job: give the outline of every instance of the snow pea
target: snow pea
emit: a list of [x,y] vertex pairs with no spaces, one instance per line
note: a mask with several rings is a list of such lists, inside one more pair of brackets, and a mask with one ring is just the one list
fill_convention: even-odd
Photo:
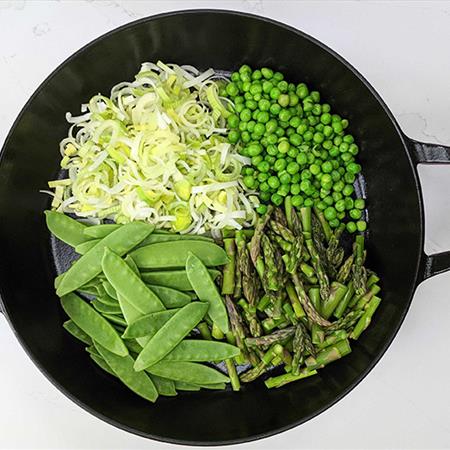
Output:
[[229,378],[220,372],[210,367],[198,363],[190,362],[186,362],[168,361],[162,360],[148,368],[147,371],[153,374],[177,381],[200,385],[207,385],[219,383],[225,383],[229,382]]
[[69,321],[64,322],[63,327],[73,336],[77,339],[84,343],[88,345],[92,345],[92,339],[71,320],[67,320]]
[[100,239],[93,239],[86,241],[79,244],[75,246],[75,252],[81,255],[84,255],[96,245],[100,242]]
[[139,244],[138,247],[139,248],[152,244],[163,242],[173,241],[177,241],[181,240],[186,241],[186,240],[191,241],[196,240],[201,241],[210,242],[214,243],[214,239],[205,236],[197,235],[186,234],[182,235],[178,234],[159,234],[155,232]]
[[222,248],[214,243],[206,241],[194,241],[181,240],[179,241],[171,241],[152,244],[135,250],[129,253],[139,268],[151,269],[174,268],[184,268],[189,253],[193,253],[199,257],[206,266],[216,266],[225,264],[229,261],[226,253]]
[[64,310],[71,320],[93,340],[98,342],[110,351],[120,356],[128,355],[128,350],[117,332],[109,322],[104,318],[91,306],[75,294],[71,293],[61,297],[61,303]]
[[84,235],[88,237],[89,238],[101,239],[107,236],[112,232],[120,228],[123,225],[115,224],[98,224],[100,225],[95,225],[88,227],[86,227],[83,231]]
[[47,226],[50,232],[62,241],[74,247],[90,239],[84,235],[84,230],[88,227],[84,224],[75,220],[64,214],[54,211],[45,211],[46,221]]
[[142,316],[130,323],[130,325],[126,329],[123,338],[127,339],[143,337],[153,337],[159,329],[163,327],[180,309],[171,309],[150,314]]
[[116,377],[116,375],[109,366],[104,359],[100,356],[94,354],[90,354],[91,359],[97,364],[100,368],[108,373],[113,376]]
[[99,313],[104,314],[120,314],[123,312],[122,311],[119,304],[115,305],[111,305],[104,303],[99,299],[97,298],[91,302],[92,305]]
[[155,375],[150,375],[150,377],[154,384],[158,392],[158,394],[165,396],[176,396],[177,394],[174,381]]
[[110,297],[116,300],[117,302],[117,294],[115,290],[109,282],[110,281],[105,280],[102,284],[105,291],[108,295]]
[[[141,273],[141,278],[145,283],[168,287],[182,291],[191,291],[192,287],[188,279],[187,274],[185,270],[175,270],[173,271],[157,271],[145,272]],[[209,269],[209,273],[212,279],[216,279],[221,272],[215,269]]]
[[163,286],[153,285],[151,284],[147,286],[160,298],[166,308],[178,308],[186,305],[191,302],[192,298],[191,296],[181,291]]
[[104,319],[105,318],[112,323],[118,325],[126,327],[127,325],[127,323],[123,317],[120,316],[122,315],[110,314],[103,314]]
[[107,248],[106,247],[102,261],[102,265],[103,271],[113,288],[127,301],[142,314],[147,314],[165,309],[163,304],[154,292],[149,289],[141,279],[129,266],[122,258]]
[[119,379],[129,388],[134,392],[144,398],[152,402],[157,401],[158,393],[153,382],[145,372],[137,372],[133,370],[134,360],[130,355],[122,357],[118,356],[107,349],[97,342],[95,342],[95,345],[100,354]]
[[165,356],[164,360],[169,361],[190,361],[197,362],[220,361],[238,356],[240,353],[240,349],[227,343],[212,341],[201,340],[185,339],[178,344],[172,351]]
[[210,276],[206,267],[202,261],[194,253],[189,253],[186,263],[186,273],[191,284],[199,299],[209,303],[208,315],[225,335],[229,330],[228,315],[223,301],[214,282]]
[[104,238],[94,247],[74,263],[65,274],[57,289],[57,295],[62,296],[77,289],[97,276],[102,271],[102,267],[101,263],[105,248],[109,247],[113,251],[119,255],[123,255],[133,248],[153,231],[154,227],[140,222],[133,222],[124,225]]
[[135,370],[140,371],[148,368],[162,359],[180,343],[182,339],[190,333],[195,326],[199,323],[206,313],[208,309],[208,304],[200,302],[194,302],[185,306],[175,313],[175,315],[167,321],[147,343],[137,358],[134,366]]

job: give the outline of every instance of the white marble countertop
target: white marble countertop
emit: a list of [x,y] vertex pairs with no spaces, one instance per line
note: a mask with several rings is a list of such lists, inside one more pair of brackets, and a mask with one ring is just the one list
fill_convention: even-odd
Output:
[[[59,64],[80,47],[109,30],[138,18],[169,10],[211,7],[246,11],[270,17],[297,27],[329,45],[355,66],[375,87],[390,107],[405,132],[415,139],[450,145],[450,1],[274,1],[270,0],[212,1],[187,0],[169,1],[76,1],[0,0],[0,145],[26,100],[45,77]],[[392,346],[377,366],[361,384],[335,406],[300,427],[268,439],[238,446],[243,449],[301,449],[450,448],[449,328],[450,318],[450,272],[425,282],[418,288],[406,320]],[[174,446],[148,441],[114,428],[93,417],[73,404],[51,385],[26,356],[0,314],[1,367],[0,374],[0,448],[5,449],[144,449],[175,448]],[[431,253],[450,249],[450,166],[420,168],[426,206],[426,252]]]

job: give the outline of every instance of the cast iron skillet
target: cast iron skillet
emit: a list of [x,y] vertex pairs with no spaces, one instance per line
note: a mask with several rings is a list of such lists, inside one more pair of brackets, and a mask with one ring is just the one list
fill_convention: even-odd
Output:
[[[326,46],[300,31],[265,18],[236,12],[196,10],[168,13],[137,21],[106,34],[85,47],[57,68],[38,89],[23,109],[6,140],[1,157],[0,171],[0,287],[2,308],[22,345],[39,368],[63,393],[89,412],[122,429],[153,439],[182,444],[209,445],[238,443],[265,437],[299,425],[325,410],[344,396],[366,376],[387,349],[404,319],[417,285],[425,279],[450,268],[450,252],[428,256],[423,252],[424,230],[423,205],[416,167],[417,163],[444,163],[450,161],[450,148],[413,141],[402,133],[390,111],[367,81],[349,64]],[[58,173],[59,160],[58,143],[67,134],[66,111],[77,112],[82,103],[98,92],[107,93],[113,84],[133,78],[143,61],[158,61],[186,63],[200,67],[233,70],[245,62],[255,67],[269,66],[283,72],[294,82],[305,81],[320,92],[333,109],[350,120],[351,130],[360,145],[369,209],[370,226],[368,235],[369,265],[381,275],[384,299],[369,330],[354,344],[352,354],[322,370],[319,375],[277,390],[268,390],[260,383],[252,383],[240,392],[206,392],[181,394],[176,398],[163,398],[152,406],[94,367],[81,345],[68,335],[61,326],[65,318],[54,291],[55,260],[42,212],[49,206],[48,199],[38,192]]]

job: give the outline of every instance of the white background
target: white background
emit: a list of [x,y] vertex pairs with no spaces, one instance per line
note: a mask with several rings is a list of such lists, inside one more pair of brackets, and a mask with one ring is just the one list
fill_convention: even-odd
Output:
[[[212,7],[246,11],[267,16],[297,27],[329,45],[355,66],[375,87],[390,107],[405,132],[413,138],[450,145],[450,2],[440,1],[274,1],[266,0],[212,1],[12,1],[0,0],[0,143],[2,143],[14,119],[25,102],[42,80],[60,63],[80,47],[109,30],[138,18],[169,10]],[[296,429],[265,440],[235,447],[240,449],[373,448],[450,448],[449,330],[450,320],[450,272],[426,282],[417,289],[409,314],[396,339],[380,363],[360,385],[336,405],[318,417]],[[73,404],[54,388],[33,365],[20,347],[4,319],[0,316],[0,448],[107,449],[155,449],[176,447],[146,440],[116,429],[91,416]],[[428,167],[420,169],[426,205],[426,249],[428,253],[450,249],[450,166]]]

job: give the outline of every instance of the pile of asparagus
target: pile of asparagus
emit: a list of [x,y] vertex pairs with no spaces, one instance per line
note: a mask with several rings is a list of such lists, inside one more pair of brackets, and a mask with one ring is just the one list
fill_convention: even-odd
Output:
[[[266,378],[265,383],[268,388],[279,387],[291,382],[316,374],[319,369],[351,352],[349,338],[358,339],[362,332],[369,326],[371,319],[381,300],[377,295],[380,291],[377,275],[364,267],[366,254],[363,235],[356,236],[351,254],[346,256],[340,239],[345,226],[332,230],[321,211],[305,207],[298,214],[287,199],[283,209],[270,207],[265,215],[261,217],[253,230],[236,231],[235,235],[224,233],[223,243],[230,260],[223,270],[222,288],[231,325],[231,333],[225,337],[241,349],[241,355],[236,359],[226,361],[233,388],[238,391],[241,382],[253,381],[275,366],[284,365],[285,374]],[[238,374],[235,365],[240,366],[246,362],[249,369]]]

